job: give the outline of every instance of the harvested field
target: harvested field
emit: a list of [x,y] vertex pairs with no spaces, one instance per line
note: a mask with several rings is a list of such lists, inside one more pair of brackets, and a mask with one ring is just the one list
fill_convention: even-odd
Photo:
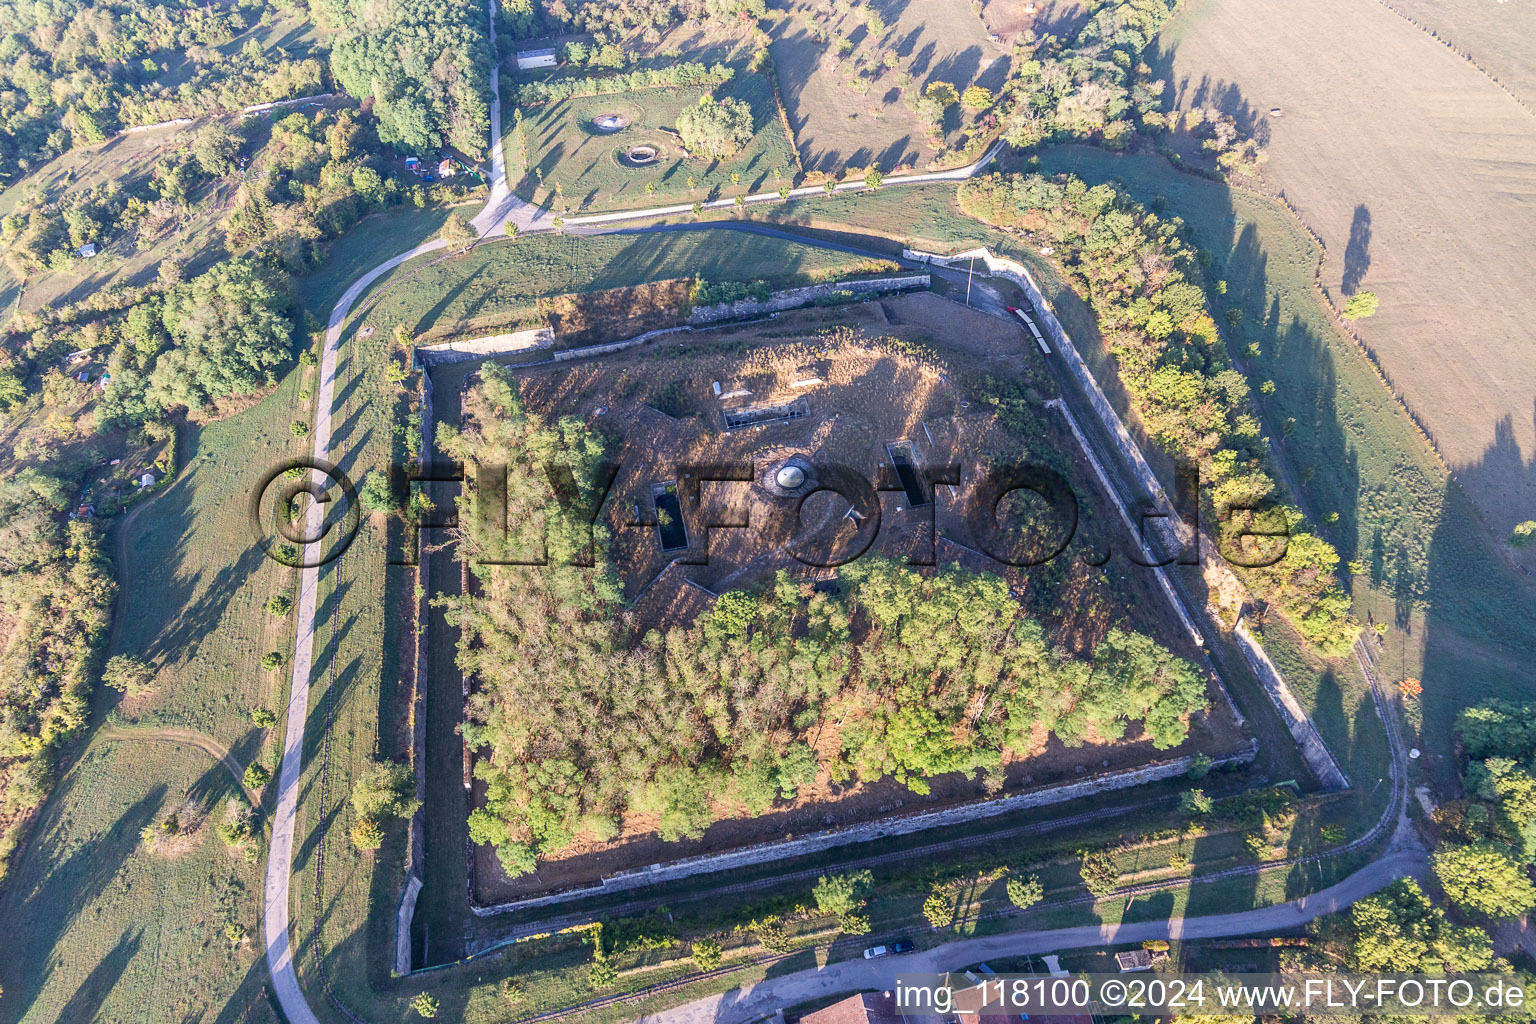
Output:
[[[997,91],[1008,78],[1010,60],[1003,46],[987,39],[988,29],[963,0],[927,0],[920,4],[891,0],[875,0],[840,17],[822,0],[796,0],[773,27],[771,49],[785,106],[805,171],[830,173],[875,166],[888,173],[901,168],[925,167],[942,154],[908,104],[931,82],[946,81],[960,91],[975,83]],[[958,104],[946,116],[943,147],[954,146],[964,133]],[[873,34],[863,20],[867,10],[879,13],[886,28]],[[835,40],[846,39],[853,49],[839,57]]]
[[1529,4],[1472,0],[1450,3],[1439,0],[1384,0],[1392,9],[1433,34],[1436,39],[1446,42],[1508,88],[1530,108],[1536,109],[1536,49],[1531,44],[1536,38],[1536,6]]
[[[1338,304],[1355,289],[1376,291],[1381,311],[1356,326],[1410,406],[1426,425],[1496,535],[1503,537],[1536,506],[1536,435],[1531,418],[1536,391],[1536,360],[1530,359],[1530,325],[1536,318],[1536,295],[1528,286],[1528,267],[1509,255],[1526,251],[1536,232],[1536,118],[1459,56],[1379,4],[1302,0],[1282,6],[1256,0],[1195,4],[1163,33],[1162,75],[1180,107],[1213,100],[1269,135],[1267,175],[1328,245],[1321,279]],[[1257,116],[1278,106],[1284,117]]]
[[[1074,555],[1118,542],[1118,524],[1063,423],[1041,404],[1055,391],[1040,358],[1019,329],[926,292],[839,309],[792,312],[767,323],[661,339],[620,355],[526,371],[521,390],[530,410],[592,419],[616,440],[617,473],[604,515],[612,541],[609,554],[639,612],[638,630],[688,621],[713,605],[710,593],[769,584],[777,571],[835,587],[836,569],[811,566],[793,556],[807,537],[825,540],[833,558],[848,557],[861,527],[843,518],[849,501],[825,491],[792,510],[817,483],[785,488],[776,472],[793,459],[814,474],[837,462],[883,488],[867,521],[879,523],[868,552],[1000,574],[1060,643],[1079,651],[1090,650],[1114,623],[1149,631],[1181,654],[1193,655],[1150,574],[1091,569]],[[819,782],[757,818],[732,805],[699,841],[662,842],[649,815],[626,812],[621,835],[611,841],[581,840],[562,855],[541,861],[537,877],[507,880],[489,847],[476,847],[475,897],[482,904],[586,882],[615,871],[908,811],[974,800],[983,793],[976,781],[958,773],[935,779],[932,797],[922,798],[891,778],[870,784]],[[1036,568],[1010,568],[982,554],[970,528],[980,463],[988,458],[1044,463],[1061,469],[1077,490],[1082,512],[1078,535],[1064,554]],[[1044,785],[1200,749],[1219,756],[1246,742],[1212,689],[1213,714],[1198,720],[1185,747],[1159,753],[1137,732],[1125,741],[1068,748],[1043,736],[1031,754],[1007,764],[1009,788]],[[917,465],[960,465],[960,486],[931,488],[929,506],[913,508],[891,466],[888,445],[898,445]],[[654,488],[669,486],[681,499],[690,545],[683,557],[660,550]],[[805,407],[807,415],[726,432],[721,410],[789,405]],[[1004,506],[998,516],[1024,549],[1048,526],[1032,508]],[[692,480],[678,467],[692,464],[740,467],[744,480]],[[1006,427],[986,399],[1003,388],[1009,380],[1019,388]],[[835,727],[819,733],[816,748],[830,754],[842,743]]]
[[989,32],[999,36],[1003,45],[1011,46],[1024,31],[1032,31],[1038,36],[1050,34],[1062,38],[1070,38],[1087,18],[1089,13],[1087,5],[1079,0],[987,0],[983,9],[982,17]]

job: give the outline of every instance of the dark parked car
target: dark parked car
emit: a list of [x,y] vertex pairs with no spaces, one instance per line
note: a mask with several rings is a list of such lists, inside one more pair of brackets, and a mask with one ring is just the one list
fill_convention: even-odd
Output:
[[890,949],[893,954],[904,954],[912,952],[915,948],[914,944],[910,940],[902,939],[892,943]]

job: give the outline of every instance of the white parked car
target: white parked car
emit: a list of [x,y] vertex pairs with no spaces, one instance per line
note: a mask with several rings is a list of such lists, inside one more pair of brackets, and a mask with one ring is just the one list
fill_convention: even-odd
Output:
[[863,954],[864,960],[873,959],[885,956],[890,952],[889,948],[883,944],[865,949]]

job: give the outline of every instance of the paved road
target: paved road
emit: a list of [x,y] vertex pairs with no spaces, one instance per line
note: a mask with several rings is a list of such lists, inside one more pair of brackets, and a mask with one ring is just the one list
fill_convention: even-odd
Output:
[[1024,931],[952,942],[912,955],[875,961],[851,960],[771,978],[638,1018],[639,1024],[745,1024],[783,1008],[810,1000],[890,987],[896,972],[935,973],[958,969],[983,960],[1164,939],[1197,939],[1260,934],[1294,928],[1318,917],[1337,912],[1402,877],[1422,874],[1425,864],[1423,851],[1407,844],[1327,889],[1279,905],[1242,912],[1180,919],[1083,926],[1047,931]]
[[[277,998],[290,1024],[319,1024],[304,997],[295,974],[290,941],[290,883],[304,732],[307,721],[319,574],[319,568],[301,569],[294,652],[283,749],[264,893],[264,930],[267,960]],[[329,457],[337,357],[344,321],[359,296],[379,277],[416,256],[446,248],[446,243],[436,239],[383,262],[355,281],[337,302],[329,318],[320,363],[320,381],[313,434],[313,456],[319,461]],[[306,536],[320,537],[324,507],[312,501],[306,522]],[[323,487],[327,481],[317,472],[315,482]],[[313,547],[318,552],[320,540]]]

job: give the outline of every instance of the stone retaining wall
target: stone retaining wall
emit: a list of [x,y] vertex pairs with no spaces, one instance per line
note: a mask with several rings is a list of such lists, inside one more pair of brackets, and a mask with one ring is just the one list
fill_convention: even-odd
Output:
[[918,273],[889,277],[832,282],[773,292],[765,301],[751,298],[692,309],[688,319],[689,325],[702,325],[778,312],[813,305],[817,300],[841,291],[850,292],[857,296],[927,289],[931,283],[931,275]]
[[[769,842],[719,854],[701,855],[606,876],[599,884],[491,906],[470,905],[477,916],[488,916],[632,889],[666,881],[729,870],[815,853],[826,849],[957,824],[1060,803],[1174,778],[1189,771],[1194,755],[1097,776],[1000,798],[811,833],[797,838]],[[1213,761],[1212,768],[1241,767],[1253,762],[1258,747],[1254,740],[1247,751]]]
[[[417,539],[416,594],[416,654],[411,706],[412,756],[417,800],[424,802],[426,797],[425,716],[425,684],[427,677],[429,598],[426,587],[430,554],[426,531],[419,531]],[[416,901],[424,881],[425,839],[424,807],[419,806],[409,823],[405,882],[397,909],[394,970],[401,975],[410,973],[412,965],[411,929]],[[418,466],[424,472],[435,443],[435,422],[433,388],[430,372],[423,372],[420,391],[421,443]]]

